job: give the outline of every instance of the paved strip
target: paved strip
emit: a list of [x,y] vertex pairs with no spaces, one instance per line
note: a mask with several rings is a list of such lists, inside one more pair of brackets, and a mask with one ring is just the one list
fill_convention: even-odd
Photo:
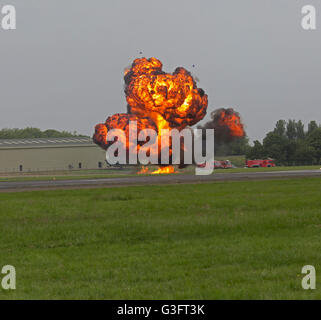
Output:
[[0,182],[0,191],[21,191],[30,190],[53,189],[67,189],[93,187],[112,187],[117,186],[140,185],[174,184],[177,183],[202,183],[220,181],[251,180],[273,179],[284,178],[311,177],[321,177],[321,170],[295,170],[291,171],[278,171],[256,172],[226,173],[216,173],[212,175],[203,176],[174,174],[170,175],[164,175],[142,176],[138,175],[134,177],[114,178],[95,179],[67,180],[26,181],[12,182]]

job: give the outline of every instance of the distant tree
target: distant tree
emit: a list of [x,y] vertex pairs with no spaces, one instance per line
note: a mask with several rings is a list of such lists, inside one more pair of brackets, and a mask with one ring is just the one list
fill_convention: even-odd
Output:
[[293,161],[294,159],[295,164],[304,165],[310,165],[314,163],[315,157],[315,151],[313,147],[309,145],[302,141],[301,141],[297,144],[295,152],[293,156]]
[[27,127],[28,128],[20,129],[15,128],[11,129],[1,129],[0,132],[0,139],[22,139],[43,138],[55,138],[76,137],[80,137],[84,135],[74,134],[66,131],[62,131],[62,132],[56,130],[50,129],[43,131],[37,128]]
[[296,123],[295,120],[288,120],[286,127],[286,135],[289,140],[295,140],[297,137]]
[[299,121],[295,123],[296,129],[296,133],[297,139],[304,139],[305,137],[304,125],[300,119]]
[[227,156],[228,155],[244,155],[247,151],[249,147],[249,138],[246,136],[242,137],[244,138],[237,139],[228,144]]
[[249,159],[260,159],[265,157],[265,154],[263,146],[258,140],[256,140],[252,143],[254,143],[253,147],[249,148],[246,153],[246,158]]
[[258,141],[255,141],[254,146],[250,147],[246,153],[247,158],[250,159],[268,157],[275,159],[276,163],[280,165],[296,165],[311,164],[315,163],[319,165],[321,157],[321,128],[315,121],[311,121],[308,125],[308,131],[304,132],[304,125],[301,120],[297,121],[293,120],[286,122],[283,120],[278,120],[273,131],[267,133],[262,144]]
[[[56,137],[61,135],[62,133],[59,132],[59,131],[51,129],[47,129],[49,130],[45,130],[42,134],[42,136],[48,137],[48,138],[52,137]],[[70,136],[70,134],[66,134],[66,137]]]
[[314,154],[316,161],[317,165],[318,164],[320,163],[321,155],[321,128],[316,128],[318,129],[315,129],[308,135],[307,140],[308,145],[314,149]]
[[296,165],[294,157],[297,147],[297,141],[289,140],[287,139],[284,144],[283,149],[283,158],[285,158],[285,162],[282,162],[282,164],[287,165]]
[[307,134],[313,133],[312,132],[316,129],[318,129],[318,125],[317,125],[316,121],[312,120],[314,121],[310,121],[310,123],[308,125],[308,130]]
[[277,134],[273,132],[269,132],[263,140],[263,147],[268,158],[269,157],[275,159],[277,164],[285,164],[287,161],[287,156],[285,151],[287,144],[287,139],[286,137],[282,137]]
[[284,120],[278,120],[276,124],[274,129],[274,133],[278,134],[280,136],[285,136],[286,130],[286,121]]

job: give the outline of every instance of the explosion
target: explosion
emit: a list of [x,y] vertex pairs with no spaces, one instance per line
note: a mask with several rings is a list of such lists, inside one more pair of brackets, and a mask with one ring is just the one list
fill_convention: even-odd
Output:
[[180,67],[175,70],[173,74],[168,74],[162,71],[162,63],[158,60],[154,58],[147,59],[143,58],[134,61],[130,70],[126,71],[124,79],[125,81],[125,92],[128,105],[128,113],[143,117],[148,116],[156,125],[158,129],[165,129],[176,128],[180,130],[184,128],[195,124],[205,117],[208,102],[207,96],[202,89],[198,89],[194,80],[190,73],[185,69]]
[[[134,150],[136,155],[147,141],[140,142],[132,148],[129,136],[129,123],[134,120],[137,124],[137,137],[142,129],[154,129],[157,133],[157,142],[159,147],[157,151],[158,160],[164,147],[161,143],[161,129],[176,129],[180,131],[199,122],[206,114],[208,103],[208,98],[203,89],[197,87],[196,83],[191,74],[186,69],[179,67],[172,73],[165,73],[162,69],[162,64],[160,60],[153,57],[149,59],[143,58],[135,59],[130,68],[125,71],[124,79],[125,83],[125,92],[127,104],[127,113],[118,113],[107,118],[106,122],[96,125],[93,140],[96,144],[106,150],[116,141],[107,142],[107,133],[113,129],[122,129],[126,134],[126,141],[121,141],[126,148],[127,155]],[[211,114],[212,120],[206,124],[203,128],[215,128],[215,138],[224,141],[230,141],[235,138],[239,138],[245,135],[242,123],[238,114],[232,109],[220,109],[215,111]],[[151,173],[157,174],[160,173],[175,173],[174,167],[166,165]],[[170,163],[172,163],[171,140],[169,139],[165,147],[169,148]],[[148,173],[148,168],[143,167],[140,173]],[[184,145],[181,140],[181,149],[184,150]],[[149,152],[153,152],[150,148]]]
[[[174,129],[180,130],[193,125],[203,119],[206,113],[208,102],[207,96],[203,89],[197,88],[196,82],[188,71],[182,67],[178,67],[172,74],[166,73],[162,70],[162,62],[153,57],[149,59],[143,58],[135,59],[130,69],[126,69],[124,78],[125,84],[125,92],[127,103],[127,113],[119,113],[107,118],[106,122],[101,124],[96,125],[93,141],[105,150],[114,142],[107,142],[106,138],[109,130],[114,129],[123,129],[126,133],[126,151],[130,150],[128,127],[130,121],[137,121],[137,136],[142,129],[152,128],[158,133],[158,141],[160,145],[161,129]],[[137,145],[137,153],[141,146],[143,143]],[[158,153],[161,153],[160,147]]]
[[207,122],[204,126],[199,126],[199,128],[208,129],[215,129],[215,143],[226,143],[241,138],[245,136],[244,126],[241,120],[240,114],[232,108],[224,109],[226,108],[221,108],[216,110],[211,113],[211,121]]

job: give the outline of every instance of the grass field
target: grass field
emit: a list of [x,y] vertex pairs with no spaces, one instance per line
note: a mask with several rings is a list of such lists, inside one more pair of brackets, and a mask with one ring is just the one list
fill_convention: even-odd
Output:
[[[14,265],[17,273],[17,289],[10,291],[0,290],[0,299],[194,299],[321,299],[321,293],[321,182],[320,177],[277,181],[219,182],[208,184],[201,184],[113,188],[115,189],[63,190],[0,194],[0,268],[6,264]],[[306,291],[301,288],[301,268],[308,264],[314,265],[317,273],[317,289]]]
[[216,169],[214,173],[217,172],[231,173],[244,172],[259,172],[278,171],[284,171],[303,170],[319,170],[321,166],[319,165],[316,165],[312,166],[285,166],[269,167],[249,168],[242,168],[222,169]]
[[[65,172],[53,173],[29,174],[24,174],[18,175],[18,174],[2,176],[0,174],[0,182],[4,182],[29,181],[36,181],[59,180],[70,180],[93,179],[119,178],[132,177],[137,175],[137,171],[139,171],[140,167],[134,167],[123,170],[84,170],[83,172],[79,171],[73,172],[71,173],[67,171]],[[218,173],[228,173],[251,172],[278,171],[303,170],[309,170],[320,169],[320,165],[315,165],[313,166],[284,166],[260,168],[244,168],[222,169],[215,169],[213,174]],[[183,169],[177,169],[177,174],[195,174],[195,166],[189,166]],[[159,166],[149,166],[150,172],[157,169]],[[146,176],[150,174],[148,174],[141,174]]]

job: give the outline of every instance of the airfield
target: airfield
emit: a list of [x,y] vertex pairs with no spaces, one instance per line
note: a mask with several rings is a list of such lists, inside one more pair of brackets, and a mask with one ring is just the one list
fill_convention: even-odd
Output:
[[217,181],[232,181],[273,179],[309,177],[321,177],[321,169],[309,170],[299,170],[251,172],[250,169],[248,171],[238,172],[216,172],[210,175],[177,174],[163,175],[138,175],[119,177],[98,178],[70,179],[66,178],[62,180],[53,179],[49,180],[16,181],[0,181],[0,192],[33,190],[50,189],[75,189],[79,188],[114,187],[136,185],[178,184],[195,183],[209,183]]

